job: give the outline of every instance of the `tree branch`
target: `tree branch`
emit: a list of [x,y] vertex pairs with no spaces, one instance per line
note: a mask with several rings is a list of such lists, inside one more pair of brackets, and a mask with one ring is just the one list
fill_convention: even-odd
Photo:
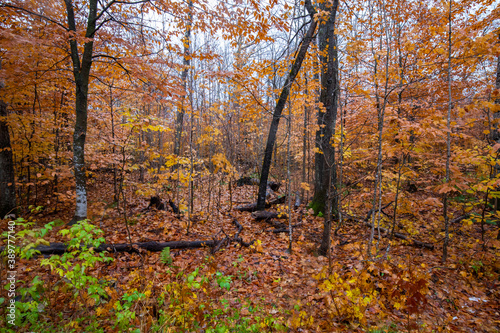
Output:
[[29,10],[25,8],[20,7],[8,4],[0,4],[0,8],[5,7],[5,8],[9,8],[21,11],[33,16],[35,16],[41,18],[62,28],[66,31],[69,31],[70,29],[62,24],[46,16]]

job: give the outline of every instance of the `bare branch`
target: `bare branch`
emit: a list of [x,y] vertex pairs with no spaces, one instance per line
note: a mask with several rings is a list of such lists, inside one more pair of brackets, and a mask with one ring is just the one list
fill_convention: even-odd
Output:
[[0,8],[5,7],[5,8],[9,8],[24,12],[30,15],[41,18],[62,28],[67,31],[69,31],[69,28],[59,22],[56,21],[46,16],[32,11],[25,8],[20,7],[8,4],[0,4]]

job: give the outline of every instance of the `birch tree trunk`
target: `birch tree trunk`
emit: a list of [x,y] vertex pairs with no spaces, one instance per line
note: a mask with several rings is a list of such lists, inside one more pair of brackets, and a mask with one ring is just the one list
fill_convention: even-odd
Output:
[[87,129],[88,95],[89,77],[92,64],[93,44],[93,39],[96,31],[97,11],[97,0],[89,0],[89,8],[86,31],[85,35],[86,39],[81,60],[76,39],[77,31],[73,4],[72,0],[65,0],[69,32],[76,37],[70,37],[69,41],[71,58],[73,66],[73,73],[75,81],[76,94],[75,95],[75,107],[76,119],[73,140],[73,158],[76,188],[76,207],[74,216],[70,223],[71,225],[87,218],[87,195],[85,165],[85,145]]

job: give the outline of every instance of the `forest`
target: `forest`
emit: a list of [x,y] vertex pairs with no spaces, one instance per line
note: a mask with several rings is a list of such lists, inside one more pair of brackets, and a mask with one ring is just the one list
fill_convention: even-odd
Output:
[[0,332],[12,332],[500,332],[500,2],[492,0],[0,0]]

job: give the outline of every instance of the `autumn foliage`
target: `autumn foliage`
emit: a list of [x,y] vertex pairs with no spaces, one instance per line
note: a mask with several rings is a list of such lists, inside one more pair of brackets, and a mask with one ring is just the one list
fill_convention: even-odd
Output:
[[[6,105],[6,115],[0,115],[1,150],[11,152],[15,183],[1,179],[3,188],[15,189],[15,205],[1,222],[2,284],[0,315],[9,319],[9,271],[16,271],[14,322],[0,320],[0,329],[9,332],[269,332],[280,331],[303,332],[498,332],[500,328],[500,177],[498,155],[500,147],[500,9],[494,0],[393,0],[339,1],[331,32],[338,69],[335,79],[335,119],[328,124],[317,120],[327,111],[320,98],[329,57],[315,40],[330,17],[335,0],[306,2],[241,0],[218,2],[202,0],[86,1],[5,0],[0,3],[0,104]],[[262,163],[276,103],[284,88],[290,88],[273,148],[269,180],[281,185],[274,191],[267,185],[267,210],[274,213],[271,218],[257,220],[249,211],[256,202]],[[326,206],[308,205],[316,199],[315,176],[320,171],[317,155],[332,150]],[[283,87],[310,26],[315,34],[296,76],[287,87]],[[207,241],[204,245],[152,252],[132,243]],[[75,55],[83,59],[92,45],[88,90],[83,100],[78,74],[85,64],[75,67]],[[69,225],[81,205],[80,181],[86,182],[86,221]],[[331,243],[325,257],[318,251],[327,219],[331,219]],[[55,243],[66,243],[64,253],[41,255],[35,251]],[[77,154],[82,132],[84,141],[84,164],[79,178]],[[318,144],[326,126],[332,136],[327,149]],[[122,244],[128,251],[101,251],[103,245]],[[78,126],[85,105],[85,130]],[[74,11],[75,29],[71,29],[69,7]],[[15,245],[9,253],[9,236]],[[92,6],[98,8],[92,21]]]

